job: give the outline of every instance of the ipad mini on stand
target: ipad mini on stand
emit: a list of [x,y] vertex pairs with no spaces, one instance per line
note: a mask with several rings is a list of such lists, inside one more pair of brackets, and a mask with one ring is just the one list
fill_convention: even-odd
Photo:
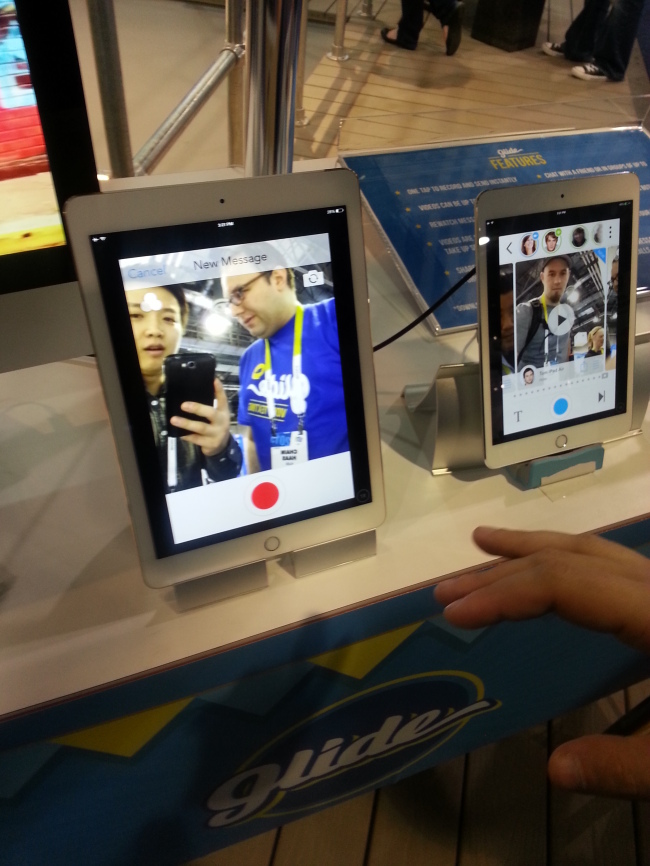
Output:
[[[76,198],[67,202],[65,218],[117,449],[144,578],[151,587],[175,586],[190,604],[266,585],[266,560],[291,555],[296,576],[374,553],[374,532],[385,512],[359,192],[355,174],[344,169],[322,172],[126,190]],[[214,358],[216,376],[214,405],[204,407],[179,394],[185,418],[206,425],[193,431],[173,429],[166,408],[165,358],[175,365],[174,392],[199,376],[207,354]]]
[[[586,449],[627,433],[631,428],[638,234],[639,180],[634,174],[624,173],[484,191],[476,201],[476,239],[481,383],[486,466],[494,468],[526,464],[541,458],[558,458],[549,472],[575,474]],[[593,452],[587,452],[587,467],[593,463]]]

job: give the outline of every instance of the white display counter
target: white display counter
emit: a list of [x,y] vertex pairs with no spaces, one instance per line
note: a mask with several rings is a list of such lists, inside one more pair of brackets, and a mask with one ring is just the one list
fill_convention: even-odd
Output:
[[[650,512],[650,443],[646,434],[607,444],[603,469],[585,477],[526,492],[516,489],[503,473],[480,468],[432,478],[429,457],[421,448],[423,420],[409,416],[400,394],[405,385],[431,381],[439,364],[477,360],[476,332],[467,331],[435,338],[425,324],[375,355],[388,517],[378,532],[378,556],[297,580],[278,563],[271,567],[268,588],[184,612],[178,611],[172,591],[147,589],[140,576],[126,504],[94,360],[86,357],[1,375],[0,462],[1,553],[0,648],[0,717],[6,716],[249,642],[386,597],[483,562],[485,557],[470,541],[471,530],[481,522],[516,528],[533,527],[583,532],[630,520]],[[368,257],[373,335],[376,343],[404,325],[416,312],[379,240],[368,227]]]

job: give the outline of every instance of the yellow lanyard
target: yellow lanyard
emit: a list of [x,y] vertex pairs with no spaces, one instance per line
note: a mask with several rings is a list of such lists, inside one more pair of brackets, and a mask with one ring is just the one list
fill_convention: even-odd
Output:
[[[293,352],[292,373],[297,360],[301,358],[301,350],[304,312],[302,306],[298,305],[296,311],[294,322],[294,333]],[[270,342],[265,338],[265,369],[271,371],[272,370],[271,363]]]
[[[545,295],[543,294],[540,299],[544,314],[544,319],[547,326],[544,332],[544,363],[548,364],[549,346],[549,340],[548,315],[547,306],[546,304]],[[559,346],[559,338],[556,333],[556,352]]]
[[[300,387],[302,372],[301,351],[304,313],[302,305],[297,305],[294,321],[294,334],[292,364],[292,390]],[[267,381],[266,399],[267,405],[267,414],[271,424],[272,435],[276,436],[276,417],[275,398],[271,392],[272,374],[270,343],[265,338],[265,377]],[[302,432],[304,425],[304,417],[306,410],[306,404],[303,398],[291,393],[290,398],[290,406],[299,420],[299,431]]]
[[548,316],[546,303],[544,294],[543,294],[540,299],[543,308],[545,321],[548,325]]

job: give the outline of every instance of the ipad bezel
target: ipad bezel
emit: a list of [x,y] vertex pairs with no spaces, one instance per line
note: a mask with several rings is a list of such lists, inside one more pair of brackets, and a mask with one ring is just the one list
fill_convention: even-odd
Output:
[[[64,213],[122,473],[143,575],[147,585],[159,588],[209,575],[374,529],[384,521],[385,509],[380,440],[369,315],[359,189],[355,174],[345,168],[288,175],[232,179],[124,190],[74,198],[67,202]],[[299,519],[272,530],[246,532],[243,536],[158,558],[156,552],[126,406],[91,245],[91,236],[125,231],[294,212],[342,205],[346,209],[366,439],[372,501],[307,519]],[[272,535],[281,542],[271,550],[264,545]]]
[[[499,468],[543,457],[557,455],[585,446],[600,443],[624,435],[631,429],[633,383],[639,204],[639,179],[632,172],[585,178],[573,178],[523,186],[486,190],[478,196],[475,205],[475,235],[477,268],[478,328],[485,464],[490,468]],[[626,398],[626,411],[620,414],[569,424],[565,428],[526,435],[510,441],[495,444],[491,394],[488,263],[487,223],[492,220],[627,201],[632,201],[632,218],[630,244],[630,287],[629,296]]]

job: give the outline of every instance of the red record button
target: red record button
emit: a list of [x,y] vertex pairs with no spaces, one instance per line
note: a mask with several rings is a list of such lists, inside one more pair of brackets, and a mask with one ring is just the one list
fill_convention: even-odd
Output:
[[266,510],[273,507],[277,502],[279,498],[279,490],[277,486],[271,482],[262,482],[254,488],[251,494],[251,500],[253,505],[260,510]]

